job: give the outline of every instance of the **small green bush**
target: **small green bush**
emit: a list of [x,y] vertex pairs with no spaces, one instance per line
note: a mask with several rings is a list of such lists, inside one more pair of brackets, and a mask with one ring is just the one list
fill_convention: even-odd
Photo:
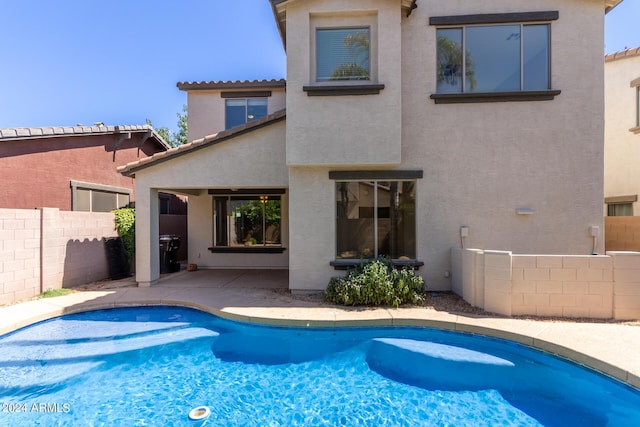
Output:
[[123,242],[127,256],[128,261],[131,262],[135,253],[135,209],[131,208],[122,208],[112,211],[115,215],[115,223],[116,229]]
[[402,304],[410,303],[415,304],[422,302],[425,288],[423,279],[415,273],[413,269],[404,268],[400,270],[395,269],[390,259],[378,259],[360,265],[347,273],[345,277],[333,277],[328,284],[326,291],[326,301],[342,305],[392,306],[397,307]]

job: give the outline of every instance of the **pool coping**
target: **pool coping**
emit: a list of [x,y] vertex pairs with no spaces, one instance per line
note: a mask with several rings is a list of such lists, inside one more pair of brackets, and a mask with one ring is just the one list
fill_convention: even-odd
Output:
[[[304,327],[406,326],[430,327],[445,330],[477,334],[510,340],[559,356],[590,368],[640,389],[640,327],[614,323],[597,323],[562,321],[545,321],[481,316],[444,312],[420,308],[378,308],[374,309],[348,308],[295,301],[285,295],[275,295],[272,290],[258,289],[214,289],[208,288],[191,289],[167,287],[129,288],[78,292],[63,296],[35,300],[0,308],[0,336],[32,324],[63,315],[102,309],[143,306],[176,306],[193,308],[232,320],[281,326]],[[239,300],[255,302],[239,304]]]

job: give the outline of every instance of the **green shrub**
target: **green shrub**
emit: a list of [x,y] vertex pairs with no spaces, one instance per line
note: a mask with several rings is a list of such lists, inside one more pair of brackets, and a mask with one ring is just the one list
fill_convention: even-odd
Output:
[[342,305],[392,306],[397,307],[402,304],[410,303],[415,304],[420,303],[423,299],[423,294],[425,289],[422,277],[418,276],[413,269],[404,268],[400,270],[394,268],[390,259],[379,259],[361,264],[352,270],[348,271],[345,277],[333,277],[328,284],[326,291],[326,301]]
[[115,223],[116,229],[123,242],[129,263],[131,263],[135,252],[135,209],[131,208],[123,208],[112,211],[115,215]]

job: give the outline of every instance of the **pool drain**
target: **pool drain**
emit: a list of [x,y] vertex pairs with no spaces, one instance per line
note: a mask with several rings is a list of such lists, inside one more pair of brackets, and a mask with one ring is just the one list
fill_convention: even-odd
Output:
[[193,421],[201,421],[209,417],[211,414],[209,407],[205,406],[200,406],[193,408],[189,413],[189,419]]

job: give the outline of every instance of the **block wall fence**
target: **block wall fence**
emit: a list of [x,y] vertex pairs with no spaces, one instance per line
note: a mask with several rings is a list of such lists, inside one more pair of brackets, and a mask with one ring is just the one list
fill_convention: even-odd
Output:
[[48,289],[55,289],[87,283],[108,278],[109,274],[107,257],[103,239],[117,236],[113,214],[61,211],[56,208],[40,208],[31,210],[15,209],[0,209],[0,306],[32,297]]
[[605,251],[640,251],[640,216],[622,216],[616,217],[605,216]]
[[452,290],[472,305],[490,312],[506,315],[528,315],[576,318],[613,319],[620,320],[640,319],[640,252],[622,251],[611,251],[604,255],[515,255],[507,251],[452,248]]

